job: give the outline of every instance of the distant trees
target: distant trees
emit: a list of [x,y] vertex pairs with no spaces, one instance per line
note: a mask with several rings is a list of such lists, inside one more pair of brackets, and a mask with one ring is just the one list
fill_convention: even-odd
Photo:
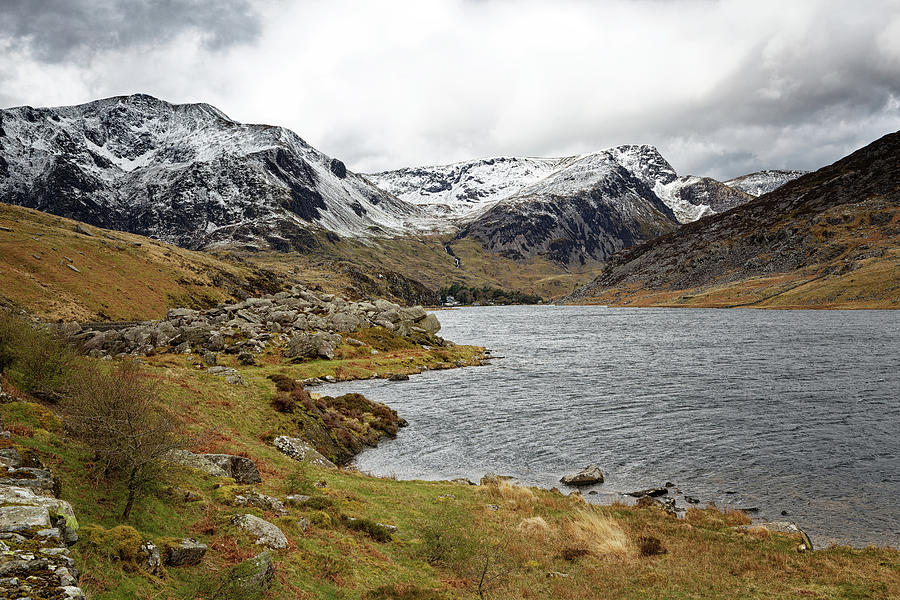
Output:
[[95,366],[83,367],[74,378],[67,402],[67,427],[72,435],[93,450],[98,473],[121,485],[125,494],[125,503],[121,519],[128,519],[137,498],[158,482],[168,465],[165,460],[172,451],[183,447],[185,440],[178,430],[173,419],[160,409],[157,388],[144,377],[134,362],[123,362],[108,373]]
[[505,290],[485,285],[479,288],[474,286],[467,286],[459,283],[455,283],[440,290],[442,304],[446,303],[448,295],[454,298],[461,304],[471,304],[475,303],[500,305],[517,304],[536,304],[543,301],[543,297],[532,294],[528,294],[515,290]]

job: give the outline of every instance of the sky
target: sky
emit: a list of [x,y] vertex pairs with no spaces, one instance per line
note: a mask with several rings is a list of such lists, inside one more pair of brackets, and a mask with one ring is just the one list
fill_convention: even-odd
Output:
[[326,154],[340,158],[355,172],[368,172],[494,156],[569,156],[627,143],[654,144],[679,172],[725,179],[765,168],[817,169],[900,127],[900,0],[364,0],[0,0],[0,107],[69,105],[115,95],[147,93],[172,102],[208,102],[238,121],[286,126]]

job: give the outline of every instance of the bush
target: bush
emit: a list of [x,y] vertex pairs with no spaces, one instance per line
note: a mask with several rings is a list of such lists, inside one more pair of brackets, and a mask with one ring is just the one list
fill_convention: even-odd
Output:
[[283,413],[291,413],[295,410],[297,403],[295,399],[289,394],[282,392],[277,392],[272,398],[270,402],[273,408],[277,411]]
[[293,378],[282,374],[273,374],[268,376],[268,379],[272,380],[276,385],[276,389],[281,392],[289,392],[293,391],[295,383]]
[[381,543],[389,542],[392,538],[391,532],[386,527],[368,519],[360,518],[353,519],[345,516],[342,520],[345,526],[350,530],[364,533],[374,540]]
[[0,372],[7,371],[19,389],[40,398],[50,401],[58,401],[65,392],[68,373],[73,366],[76,358],[76,352],[62,340],[59,336],[44,328],[33,324],[23,318],[7,312],[0,312]]
[[122,519],[128,518],[138,495],[160,482],[169,466],[165,459],[172,451],[183,447],[185,441],[175,428],[174,419],[160,410],[156,388],[145,380],[137,366],[128,361],[107,374],[93,366],[81,368],[74,380],[68,405],[67,426],[72,435],[94,451],[94,462],[102,475],[121,485],[127,494]]
[[122,563],[126,570],[138,570],[138,565],[140,548],[143,540],[139,532],[132,527],[122,525],[107,529],[97,525],[90,525],[80,529],[80,536],[84,543],[99,553],[103,553],[107,560],[115,560]]

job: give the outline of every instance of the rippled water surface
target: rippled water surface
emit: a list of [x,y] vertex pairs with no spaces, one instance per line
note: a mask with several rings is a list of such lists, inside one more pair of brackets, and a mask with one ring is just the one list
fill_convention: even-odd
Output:
[[817,543],[900,544],[900,311],[787,311],[549,307],[483,307],[440,312],[441,335],[456,342],[488,346],[499,358],[491,366],[425,373],[402,383],[379,381],[338,384],[321,390],[330,394],[359,391],[396,409],[410,424],[397,438],[359,456],[356,465],[363,471],[409,479],[478,478],[487,471],[511,475],[528,484],[556,486],[560,476],[596,461],[608,476],[592,498],[609,499],[611,494],[673,482],[686,495],[735,507],[758,507],[757,519],[796,520]]

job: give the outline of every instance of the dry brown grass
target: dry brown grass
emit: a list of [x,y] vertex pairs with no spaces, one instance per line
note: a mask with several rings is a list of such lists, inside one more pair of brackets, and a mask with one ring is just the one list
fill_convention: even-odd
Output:
[[553,529],[542,516],[536,516],[523,519],[519,524],[517,530],[531,537],[546,537]]
[[636,552],[636,548],[621,525],[611,517],[598,511],[589,509],[577,512],[564,528],[567,549],[582,549],[596,557],[611,557],[623,559],[634,556]]
[[689,508],[685,515],[685,521],[693,525],[711,529],[718,529],[726,527],[732,527],[744,525],[748,525],[753,521],[743,511],[732,509],[721,510],[714,504],[710,504],[705,508],[701,509],[693,507]]

